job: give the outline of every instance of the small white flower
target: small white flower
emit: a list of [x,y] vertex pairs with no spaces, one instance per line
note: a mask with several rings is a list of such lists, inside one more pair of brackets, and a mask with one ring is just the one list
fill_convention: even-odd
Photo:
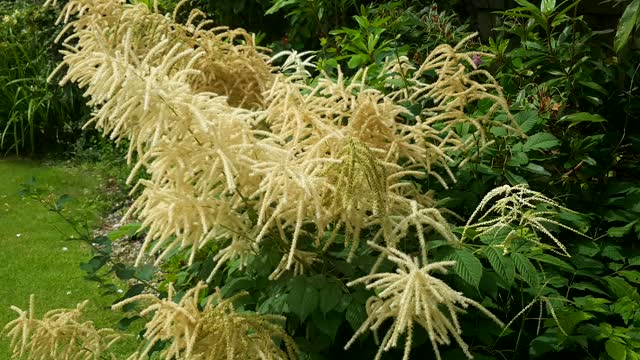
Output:
[[22,235],[23,234],[20,233],[16,234],[16,238],[17,236],[18,238],[22,236]]
[[73,293],[71,291],[67,291],[66,293],[67,295],[71,295]]
[[68,248],[67,247],[62,247],[62,251],[66,251],[64,252],[68,251]]
[[117,289],[117,293],[123,294],[121,293],[125,292],[121,289]]

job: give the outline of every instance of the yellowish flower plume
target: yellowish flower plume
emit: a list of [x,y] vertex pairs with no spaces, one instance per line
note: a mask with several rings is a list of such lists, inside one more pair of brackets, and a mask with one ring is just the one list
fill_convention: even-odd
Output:
[[[137,295],[114,305],[112,309],[117,310],[128,304],[139,301],[150,302],[148,306],[140,312],[140,316],[152,315],[151,319],[145,326],[146,330],[143,336],[146,342],[142,349],[131,356],[130,360],[146,360],[153,346],[160,341],[168,341],[169,345],[160,353],[161,358],[167,360],[241,360],[248,359],[273,360],[296,359],[297,350],[294,342],[280,326],[276,325],[273,321],[284,321],[283,317],[248,313],[236,313],[233,303],[237,298],[247,294],[241,293],[227,299],[223,299],[217,289],[200,309],[200,305],[202,291],[207,288],[206,284],[200,282],[197,286],[187,291],[177,303],[172,301],[176,293],[170,285],[167,298],[161,299],[149,294]],[[284,343],[284,350],[275,342],[276,338]]]
[[81,318],[86,310],[88,301],[81,302],[75,309],[58,309],[49,311],[40,319],[34,318],[34,295],[30,296],[28,310],[23,310],[15,306],[10,308],[18,313],[18,318],[8,323],[0,334],[11,337],[11,343],[12,359],[40,360],[44,359],[51,360],[95,360],[107,358],[109,348],[116,342],[121,339],[121,335],[109,328],[97,329],[91,321],[82,321]]
[[359,336],[369,329],[376,331],[389,320],[393,322],[382,340],[375,360],[380,359],[383,353],[396,346],[402,336],[406,335],[403,360],[408,360],[413,339],[413,328],[415,324],[422,326],[427,332],[437,358],[441,359],[438,346],[450,344],[452,337],[470,360],[472,356],[467,345],[460,336],[462,332],[457,316],[471,305],[478,309],[499,325],[503,323],[477,302],[464,296],[451,288],[441,280],[431,275],[435,270],[446,274],[447,268],[455,265],[455,261],[446,261],[420,264],[418,260],[407,255],[398,250],[381,247],[371,244],[375,248],[385,253],[388,259],[398,265],[397,273],[379,273],[366,276],[349,283],[349,287],[359,283],[365,283],[367,288],[376,290],[377,296],[371,297],[367,302],[368,317],[344,348],[349,348]]

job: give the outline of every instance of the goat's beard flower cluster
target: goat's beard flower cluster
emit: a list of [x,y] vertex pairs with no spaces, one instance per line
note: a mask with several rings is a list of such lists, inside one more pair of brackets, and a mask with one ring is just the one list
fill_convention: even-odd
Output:
[[[373,230],[384,244],[395,246],[413,225],[422,233],[433,230],[446,240],[458,241],[430,195],[422,193],[408,177],[434,176],[446,187],[436,169],[444,169],[453,181],[447,151],[464,147],[464,140],[432,128],[433,122],[423,117],[441,110],[435,108],[415,117],[392,96],[366,86],[366,69],[348,81],[341,73],[336,80],[321,74],[315,86],[309,85],[309,61],[290,53],[280,70],[272,67],[264,49],[254,46],[252,37],[241,30],[205,29],[207,21],[197,23],[200,13],[194,11],[184,26],[151,11],[144,5],[123,5],[115,0],[72,0],[66,5],[60,19],[68,23],[64,31],[74,30],[66,39],[63,65],[69,67],[61,83],[72,81],[85,88],[90,103],[96,110],[90,122],[118,141],[129,140],[129,161],[136,162],[129,181],[143,168],[150,176],[136,185],[143,188],[128,214],[140,217],[148,233],[142,250],[158,253],[157,262],[177,248],[190,248],[192,261],[196,253],[210,242],[218,242],[224,250],[218,259],[247,258],[250,252],[258,253],[262,238],[275,237],[289,246],[285,262],[287,270],[294,265],[294,254],[299,247],[326,249],[335,237],[326,240],[325,233],[346,232],[351,255],[357,250],[362,230]],[[497,95],[481,95],[496,86],[483,88],[474,82],[465,95],[468,99],[501,98]],[[414,74],[412,88],[443,93],[446,87],[421,84],[422,68]],[[444,71],[445,76],[464,76],[455,84],[461,92],[469,77],[460,68],[457,75]],[[438,68],[438,58],[430,60],[428,69]],[[419,235],[421,248],[425,252],[424,236]],[[441,108],[448,98],[438,99]],[[456,54],[451,48],[440,53]]]
[[[175,292],[170,285],[167,298],[162,300],[151,294],[137,295],[114,305],[112,309],[119,309],[128,304],[139,301],[152,302],[149,306],[140,312],[141,317],[153,313],[152,319],[145,325],[146,330],[143,336],[147,342],[146,346],[140,351],[130,356],[128,360],[142,360],[147,359],[152,348],[160,341],[169,341],[170,345],[161,352],[162,359],[189,360],[240,360],[249,359],[272,360],[295,359],[297,350],[294,342],[281,327],[272,322],[277,321],[282,322],[284,318],[277,316],[261,315],[245,313],[241,314],[235,312],[233,302],[240,297],[248,294],[244,292],[223,300],[218,289],[213,293],[201,310],[199,306],[201,291],[207,288],[206,284],[200,282],[197,286],[186,292],[178,303],[172,302]],[[274,339],[282,340],[286,348],[285,352],[275,343]]]
[[529,230],[534,236],[526,237],[539,245],[544,245],[537,240],[537,233],[545,234],[557,247],[559,251],[552,248],[553,251],[561,255],[570,256],[565,245],[549,231],[545,225],[553,225],[586,237],[583,233],[554,219],[561,211],[570,212],[574,211],[562,206],[557,202],[539,192],[530,189],[525,185],[521,184],[515,186],[503,185],[488,192],[469,218],[462,235],[462,241],[470,230],[474,229],[475,237],[486,236],[495,236],[503,230],[508,231],[503,242],[499,245],[507,255],[510,251],[510,243],[522,229]]
[[462,313],[470,305],[474,306],[502,327],[503,323],[477,302],[464,296],[451,288],[441,280],[430,274],[436,270],[446,275],[448,267],[455,266],[455,261],[445,261],[433,263],[424,263],[420,267],[420,262],[396,249],[384,248],[371,244],[375,248],[381,251],[391,261],[398,265],[397,273],[379,273],[366,276],[349,283],[349,286],[365,282],[367,289],[376,289],[377,295],[369,299],[367,303],[368,317],[344,348],[350,347],[356,339],[368,329],[375,331],[388,320],[392,318],[392,323],[381,343],[375,360],[379,360],[384,352],[396,346],[401,336],[406,334],[405,348],[403,360],[408,360],[412,344],[414,322],[426,330],[438,360],[442,359],[437,346],[450,344],[450,338],[453,337],[467,357],[472,358],[467,345],[460,336],[462,332],[458,319],[458,313]]
[[115,330],[107,328],[97,329],[91,321],[82,322],[81,319],[89,301],[82,302],[74,309],[58,309],[47,312],[42,319],[34,319],[34,296],[30,295],[29,310],[23,310],[15,306],[10,307],[19,314],[18,318],[8,323],[0,333],[11,337],[11,349],[14,359],[25,359],[29,360],[44,359],[67,360],[93,360],[105,358],[107,351],[122,337]]
[[[134,165],[129,181],[133,181],[137,171],[146,170],[149,178],[136,184],[143,189],[128,213],[141,219],[148,232],[142,250],[158,253],[158,263],[177,248],[190,249],[192,262],[197,252],[212,241],[222,249],[216,258],[219,262],[239,258],[244,265],[251,255],[260,253],[261,240],[269,236],[289,246],[272,278],[291,270],[299,274],[319,261],[314,252],[328,249],[338,234],[345,234],[351,258],[360,245],[360,234],[365,230],[375,235],[372,243],[395,249],[414,227],[417,232],[422,261],[426,264],[426,232],[454,243],[459,241],[429,192],[423,193],[411,179],[431,176],[446,187],[448,181],[455,181],[449,154],[466,152],[476,137],[483,147],[490,143],[482,129],[487,125],[501,126],[518,135],[518,125],[501,123],[492,118],[501,110],[511,119],[497,83],[486,71],[476,69],[472,55],[446,45],[438,48],[416,69],[404,59],[388,61],[384,72],[401,74],[408,85],[399,89],[390,84],[398,78],[389,77],[388,93],[368,87],[366,68],[347,80],[340,72],[336,80],[323,73],[311,82],[311,62],[294,53],[278,55],[287,57],[280,68],[273,67],[265,49],[256,46],[252,37],[244,31],[213,27],[195,10],[182,26],[168,17],[152,12],[143,4],[129,5],[117,0],[69,0],[59,20],[67,24],[60,36],[73,31],[64,41],[64,60],[58,69],[68,68],[60,83],[74,82],[83,87],[95,114],[88,124],[98,127],[116,141],[129,141],[128,161]],[[194,332],[178,334],[151,324],[150,341],[173,338],[176,342],[170,353],[179,356],[195,353]],[[434,346],[447,341],[446,330],[459,340],[459,327],[442,322],[428,325]],[[495,103],[482,118],[472,118],[464,114],[465,105],[482,99]],[[474,304],[440,283],[447,304]],[[431,103],[418,114],[412,114],[400,101]],[[186,305],[159,301],[153,307],[182,313]],[[400,318],[401,332],[414,321],[431,321],[434,311],[428,317]],[[437,81],[426,82],[423,75],[435,70]],[[457,124],[469,124],[466,134],[457,134]],[[197,318],[184,313],[184,324]]]

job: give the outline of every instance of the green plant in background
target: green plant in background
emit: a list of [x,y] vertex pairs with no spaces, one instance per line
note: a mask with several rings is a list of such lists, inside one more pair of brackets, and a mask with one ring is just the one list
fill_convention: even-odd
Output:
[[[320,52],[321,56],[319,65],[322,70],[333,71],[339,64],[344,68],[355,69],[359,67],[376,65],[370,68],[371,73],[377,75],[384,60],[389,57],[396,58],[407,56],[417,63],[422,62],[431,50],[442,44],[456,45],[471,33],[467,31],[468,24],[461,24],[456,14],[449,11],[440,11],[435,3],[423,7],[419,4],[413,6],[411,1],[395,1],[360,6],[358,15],[353,16],[357,28],[344,27],[331,30],[328,37],[320,39],[323,47]],[[464,46],[470,46],[474,41],[466,42]]]
[[623,13],[617,27],[614,42],[614,50],[619,53],[628,43],[630,38],[632,38],[633,31],[637,29],[640,24],[640,0],[634,0],[628,4]]
[[80,127],[86,119],[88,112],[78,90],[73,87],[60,87],[47,83],[47,78],[59,58],[52,41],[59,28],[53,25],[53,16],[36,2],[21,0],[14,2],[0,1],[0,81],[4,85],[0,91],[0,153],[5,154],[10,153],[34,155],[59,150],[61,146],[72,142],[80,131]]
[[358,15],[353,17],[360,27],[357,29],[344,28],[330,31],[330,34],[334,36],[335,48],[327,49],[327,53],[335,52],[337,55],[333,64],[335,67],[339,61],[348,59],[347,65],[349,69],[353,69],[374,64],[381,64],[385,58],[391,56],[395,53],[404,55],[407,52],[397,46],[392,39],[384,39],[383,35],[386,30],[384,27],[391,17],[388,17],[375,19],[374,22],[370,22],[365,15]]
[[285,12],[289,22],[288,42],[295,48],[303,47],[307,49],[317,48],[319,39],[326,37],[331,29],[336,29],[347,24],[349,17],[357,7],[357,2],[354,0],[272,0],[272,5],[265,13],[265,15],[271,15],[281,12]]

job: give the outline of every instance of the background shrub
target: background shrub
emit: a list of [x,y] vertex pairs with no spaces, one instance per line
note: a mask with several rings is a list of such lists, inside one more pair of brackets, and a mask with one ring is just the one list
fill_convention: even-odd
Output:
[[74,86],[59,87],[55,82],[48,83],[47,78],[62,58],[58,53],[58,46],[52,42],[60,28],[54,25],[56,13],[42,8],[40,0],[0,1],[0,82],[2,86],[0,90],[0,154],[14,153],[20,155],[28,154],[33,155],[62,150],[65,146],[73,142],[80,132],[80,127],[86,120],[89,112],[79,90]]

